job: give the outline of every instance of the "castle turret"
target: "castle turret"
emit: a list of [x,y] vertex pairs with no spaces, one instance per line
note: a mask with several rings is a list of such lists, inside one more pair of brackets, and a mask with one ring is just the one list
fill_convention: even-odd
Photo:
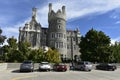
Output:
[[62,6],[62,10],[63,14],[67,14],[65,12],[65,6]]
[[61,9],[57,9],[59,10],[55,13],[52,9],[52,4],[49,4],[49,8],[48,19],[49,26],[48,31],[49,35],[48,33],[48,45],[49,47],[53,47],[57,49],[61,54],[62,56],[63,54],[63,59],[67,54],[67,43],[66,39],[67,41],[66,36],[66,17],[65,10],[65,6],[62,7],[62,11]]
[[49,3],[49,13],[51,13],[52,9],[52,3]]
[[33,19],[37,20],[36,19],[37,8],[33,8],[32,11],[32,19]]

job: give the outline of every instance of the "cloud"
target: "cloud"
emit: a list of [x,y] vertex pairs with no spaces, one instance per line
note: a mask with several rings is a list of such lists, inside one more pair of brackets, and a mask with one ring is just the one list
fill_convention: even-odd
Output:
[[68,0],[70,1],[66,0],[60,0],[62,1],[56,0],[58,1],[54,0],[49,1],[46,5],[45,5],[41,8],[38,10],[38,18],[41,24],[41,25],[46,26],[48,25],[48,3],[51,3],[53,4],[53,10],[57,11],[58,9],[62,9],[60,8],[64,5],[66,6],[67,20],[74,19],[79,17],[79,18],[84,16],[89,15],[93,13],[96,13],[96,15],[105,13],[112,10],[117,8],[120,7],[120,0],[98,0],[100,1],[96,0]]
[[[52,3],[53,5],[53,10],[55,10],[55,13],[59,8],[60,10],[63,5],[66,6],[66,10],[67,18],[68,21],[72,19],[74,19],[86,16],[87,15],[91,15],[89,14],[97,13],[94,15],[102,14],[115,9],[119,7],[120,7],[120,0],[98,0],[100,1],[96,0],[68,0],[70,1],[66,0],[51,0],[49,1],[45,4],[42,6],[41,5],[39,6],[37,15],[38,22],[40,22],[40,24],[44,27],[48,27],[48,6],[49,4],[47,3]],[[25,23],[29,21],[31,18],[31,16],[27,16],[27,15],[25,16],[30,18],[26,19],[23,21],[22,22],[20,21],[16,23],[12,26],[6,27],[2,27],[3,30],[5,35],[9,37],[12,35],[18,37],[19,31],[19,27],[21,26],[23,27]],[[10,18],[5,19],[5,18],[1,20],[1,21],[3,20],[5,21]],[[22,13],[21,15],[23,15]]]
[[114,24],[120,24],[120,21],[118,21]]
[[111,39],[111,44],[115,44],[116,40],[118,42],[120,42],[120,37],[116,37],[118,38]]
[[8,38],[12,37],[13,36],[17,39],[18,39],[19,31],[19,27],[24,27],[25,23],[30,21],[30,18],[26,19],[27,20],[20,22],[22,21],[19,22],[13,26],[1,27],[1,28],[3,31],[2,35],[3,34],[4,35]]

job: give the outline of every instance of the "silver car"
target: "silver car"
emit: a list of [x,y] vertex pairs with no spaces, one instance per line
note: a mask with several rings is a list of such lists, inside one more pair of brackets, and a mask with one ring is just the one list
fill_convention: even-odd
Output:
[[78,70],[91,71],[93,66],[92,67],[92,63],[88,61],[80,61],[74,64],[74,69],[77,70]]
[[49,62],[41,62],[39,65],[39,71],[44,71],[42,70],[46,71],[50,71],[51,69],[51,64],[50,66]]
[[29,60],[25,60],[20,66],[20,72],[27,71],[33,72],[34,70],[34,65],[33,61]]

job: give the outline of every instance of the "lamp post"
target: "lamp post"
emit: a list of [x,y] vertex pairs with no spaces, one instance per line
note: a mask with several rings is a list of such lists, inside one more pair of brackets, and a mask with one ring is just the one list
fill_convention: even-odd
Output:
[[72,30],[71,33],[71,37],[70,35],[71,39],[71,55],[72,67],[73,65],[73,41]]

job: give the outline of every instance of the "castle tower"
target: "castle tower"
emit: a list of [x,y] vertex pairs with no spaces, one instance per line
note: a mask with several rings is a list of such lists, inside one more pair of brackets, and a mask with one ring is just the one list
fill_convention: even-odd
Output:
[[37,48],[41,47],[41,41],[40,43],[41,37],[41,27],[40,23],[37,22],[36,17],[37,10],[38,9],[34,8],[32,10],[32,18],[30,22],[27,22],[23,28],[19,28],[19,33],[20,31],[19,36],[19,41],[21,42],[25,42],[26,41],[30,43],[31,44],[31,48]]
[[52,9],[52,5],[50,2],[49,6],[48,21],[49,25],[48,30],[48,46],[51,47],[55,48],[56,49],[60,52],[64,59],[65,56],[67,56],[67,43],[66,39],[67,41],[66,34],[66,17],[65,6],[62,7],[62,10],[59,9],[57,12],[54,12]]

